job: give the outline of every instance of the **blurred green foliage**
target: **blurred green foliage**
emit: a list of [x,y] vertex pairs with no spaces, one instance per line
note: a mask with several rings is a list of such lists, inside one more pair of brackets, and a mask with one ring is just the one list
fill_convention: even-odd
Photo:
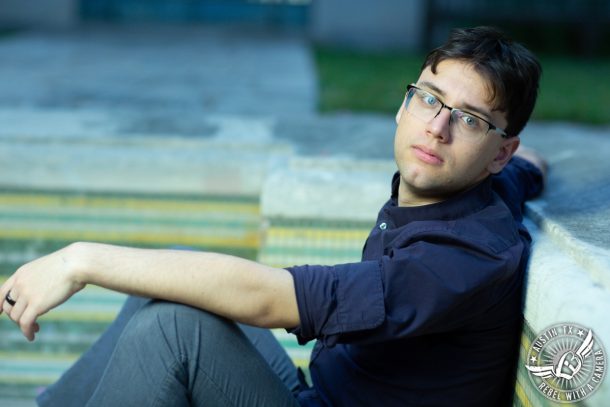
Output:
[[2,27],[0,25],[0,39],[7,37],[9,37],[19,32],[18,31],[17,29]]
[[[407,85],[417,80],[424,56],[399,53],[367,53],[316,47],[314,51],[319,77],[319,111],[324,112],[339,111],[374,112],[394,114],[400,105]],[[610,124],[610,57],[585,59],[576,57],[540,56],[543,69],[539,99],[533,115],[534,120],[568,121],[592,124]]]

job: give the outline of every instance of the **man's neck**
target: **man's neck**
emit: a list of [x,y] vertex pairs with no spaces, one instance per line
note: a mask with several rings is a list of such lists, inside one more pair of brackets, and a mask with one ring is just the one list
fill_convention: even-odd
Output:
[[427,205],[437,203],[443,201],[448,197],[436,197],[423,195],[414,190],[406,185],[401,178],[398,188],[397,206],[402,207],[411,207]]

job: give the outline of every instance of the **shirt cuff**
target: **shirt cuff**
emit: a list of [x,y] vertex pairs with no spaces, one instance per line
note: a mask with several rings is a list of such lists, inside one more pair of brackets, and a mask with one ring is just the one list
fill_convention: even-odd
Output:
[[381,267],[379,260],[331,266],[312,266],[308,265],[286,268],[293,276],[301,325],[290,332],[296,335],[299,343],[303,344],[313,339],[320,339],[328,346],[332,346],[338,342],[342,334],[371,329],[378,327],[385,319],[385,309]]

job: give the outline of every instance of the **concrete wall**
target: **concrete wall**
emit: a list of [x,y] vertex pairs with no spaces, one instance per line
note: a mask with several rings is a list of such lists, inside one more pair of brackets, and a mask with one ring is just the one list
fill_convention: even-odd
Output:
[[310,13],[310,32],[313,40],[319,43],[330,45],[344,46],[361,49],[418,49],[423,42],[422,37],[425,26],[425,12],[426,2],[421,0],[325,0],[312,2]]
[[59,28],[73,26],[79,19],[79,0],[29,0],[25,1],[21,0],[2,0],[0,4],[0,26],[11,27],[30,26]]

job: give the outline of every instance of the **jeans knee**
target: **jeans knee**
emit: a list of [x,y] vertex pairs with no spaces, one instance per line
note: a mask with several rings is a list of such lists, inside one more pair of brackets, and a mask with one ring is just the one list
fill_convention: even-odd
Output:
[[171,345],[171,343],[179,343],[181,348],[186,344],[201,343],[206,337],[242,334],[236,324],[220,316],[182,304],[156,300],[146,304],[135,314],[123,333],[125,340],[141,341],[147,338],[162,338]]
[[156,333],[160,330],[167,331],[174,331],[179,330],[180,326],[185,314],[188,314],[190,311],[189,307],[179,304],[169,302],[153,300],[143,306],[135,313],[125,331],[140,338]]

